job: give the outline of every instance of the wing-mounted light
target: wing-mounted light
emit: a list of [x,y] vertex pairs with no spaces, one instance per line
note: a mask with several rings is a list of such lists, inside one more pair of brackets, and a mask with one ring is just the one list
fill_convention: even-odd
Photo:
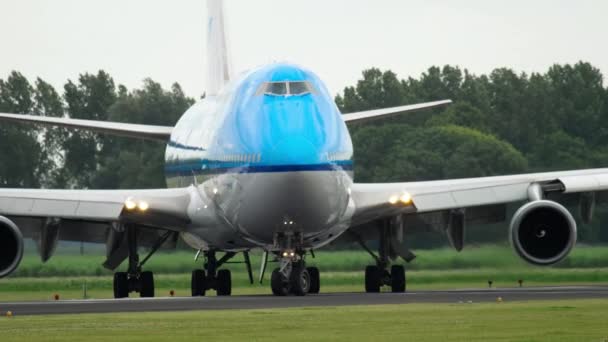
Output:
[[142,213],[147,211],[148,210],[150,206],[148,202],[143,200],[137,200],[131,197],[130,197],[125,200],[124,205],[124,210],[128,212],[138,211],[142,212]]
[[391,195],[388,199],[389,204],[393,205],[394,206],[408,206],[412,205],[413,201],[411,194],[405,191],[401,193]]

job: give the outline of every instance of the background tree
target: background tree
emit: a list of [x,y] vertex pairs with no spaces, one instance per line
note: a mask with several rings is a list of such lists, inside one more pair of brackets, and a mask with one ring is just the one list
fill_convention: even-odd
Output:
[[[116,91],[113,79],[103,71],[99,71],[96,75],[88,74],[80,74],[78,83],[73,83],[70,79],[64,87],[64,98],[68,115],[71,118],[108,121],[108,111],[110,107],[116,100]],[[71,187],[89,188],[93,186],[93,182],[104,143],[111,137],[81,130],[72,130],[62,144],[65,152],[64,171]]]
[[[0,184],[4,187],[40,187],[39,174],[46,171],[39,166],[43,156],[43,151],[37,138],[39,130],[35,127],[25,127],[20,125],[2,124],[0,128],[0,144],[1,148],[0,159]],[[5,81],[0,79],[0,112],[19,113],[32,113],[35,104],[33,98],[34,89],[26,78],[18,72],[12,72]]]

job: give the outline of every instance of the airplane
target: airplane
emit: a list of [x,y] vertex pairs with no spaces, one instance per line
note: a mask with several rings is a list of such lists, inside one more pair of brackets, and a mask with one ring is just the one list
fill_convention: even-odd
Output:
[[[59,240],[104,243],[108,249],[104,266],[114,271],[125,259],[128,264],[127,272],[114,272],[114,298],[124,298],[134,291],[142,297],[154,297],[154,277],[152,272],[143,270],[147,260],[162,246],[174,246],[179,238],[205,258],[203,267],[192,272],[191,296],[202,296],[212,289],[221,297],[232,294],[231,272],[221,266],[242,252],[251,282],[253,278],[249,252],[255,249],[263,250],[260,281],[272,256],[279,266],[271,272],[270,286],[275,296],[302,295],[320,292],[320,274],[318,268],[306,266],[306,256],[340,238],[358,242],[375,260],[365,268],[365,292],[380,292],[385,285],[393,292],[405,292],[406,286],[405,267],[395,262],[399,258],[409,261],[416,256],[402,244],[412,227],[425,226],[445,231],[449,242],[458,251],[463,249],[466,224],[506,221],[506,204],[525,202],[512,216],[509,226],[509,238],[516,253],[527,262],[538,265],[551,265],[566,257],[576,243],[577,225],[573,215],[559,202],[563,199],[578,200],[581,219],[586,223],[592,218],[598,192],[608,189],[608,169],[594,169],[461,179],[373,184],[356,183],[353,177],[353,147],[347,126],[450,104],[447,100],[351,113],[340,113],[325,85],[313,72],[292,63],[272,63],[232,76],[225,36],[223,7],[220,0],[208,0],[207,92],[205,97],[186,111],[174,127],[0,113],[0,121],[57,126],[166,143],[166,189],[138,190],[90,190],[0,189],[0,277],[7,276],[17,268],[22,258],[24,237],[35,239],[43,263],[52,256]],[[139,247],[149,247],[149,254],[140,260]],[[377,252],[367,245],[373,240],[379,241]]]

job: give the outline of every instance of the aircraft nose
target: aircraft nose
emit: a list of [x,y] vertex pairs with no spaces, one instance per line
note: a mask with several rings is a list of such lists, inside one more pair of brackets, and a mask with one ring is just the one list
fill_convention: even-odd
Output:
[[315,163],[318,158],[318,149],[307,138],[300,135],[293,135],[284,138],[274,145],[273,149],[270,156],[270,162],[280,164],[310,164]]

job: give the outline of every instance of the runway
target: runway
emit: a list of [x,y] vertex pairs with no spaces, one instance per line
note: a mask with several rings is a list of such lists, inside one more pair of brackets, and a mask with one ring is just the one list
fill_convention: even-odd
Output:
[[249,309],[261,309],[361,305],[400,304],[415,303],[460,303],[495,302],[499,296],[504,302],[516,301],[574,299],[608,298],[608,287],[590,286],[573,286],[569,287],[544,287],[493,289],[481,289],[438,291],[414,291],[400,294],[386,293],[373,294],[361,293],[338,293],[311,295],[300,297],[291,296],[285,297],[278,297],[267,295],[259,295],[220,297],[182,297],[113,299],[95,300],[76,300],[29,302],[0,302],[0,314],[10,311],[15,315],[67,314],[162,311]]

